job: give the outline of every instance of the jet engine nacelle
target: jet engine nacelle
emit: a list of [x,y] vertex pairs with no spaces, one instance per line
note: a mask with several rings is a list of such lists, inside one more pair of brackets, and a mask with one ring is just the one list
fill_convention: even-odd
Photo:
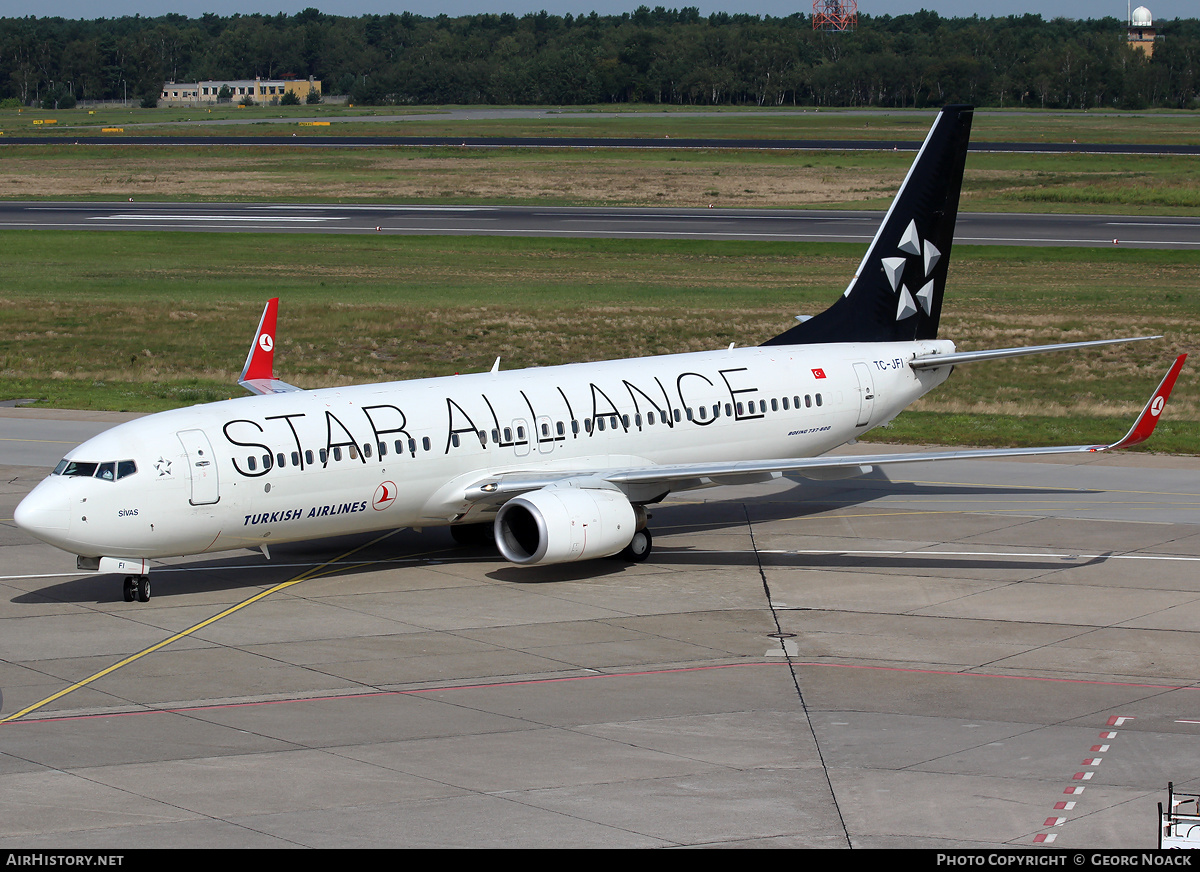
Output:
[[636,512],[626,497],[619,490],[568,486],[550,486],[509,500],[502,506],[494,522],[495,540],[503,556],[513,563],[526,565],[560,563],[611,556],[623,550],[632,541],[636,528]]

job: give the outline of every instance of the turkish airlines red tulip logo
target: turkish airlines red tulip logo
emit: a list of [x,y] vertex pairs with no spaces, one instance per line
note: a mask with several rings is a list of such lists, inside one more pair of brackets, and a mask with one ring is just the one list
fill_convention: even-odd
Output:
[[380,484],[376,490],[372,501],[372,505],[375,510],[381,511],[389,507],[395,500],[397,491],[397,487],[394,482],[386,481]]

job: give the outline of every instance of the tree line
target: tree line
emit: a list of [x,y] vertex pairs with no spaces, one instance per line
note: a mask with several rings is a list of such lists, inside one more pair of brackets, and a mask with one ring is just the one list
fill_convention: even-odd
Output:
[[153,100],[164,82],[293,77],[321,79],[325,94],[346,94],[357,104],[552,104],[655,103],[679,105],[746,105],[916,107],[962,102],[985,106],[1077,109],[1170,107],[1196,108],[1200,83],[1200,20],[1178,18],[1161,27],[1162,38],[1150,59],[1126,45],[1126,25],[1116,18],[1043,20],[1040,16],[945,18],[932,11],[898,16],[860,15],[857,31],[841,33],[813,31],[810,16],[700,15],[697,8],[642,8],[619,16],[514,14],[423,17],[408,13],[343,17],[308,9],[295,15],[121,17],[112,19],[0,18],[0,101],[64,108],[82,100]]

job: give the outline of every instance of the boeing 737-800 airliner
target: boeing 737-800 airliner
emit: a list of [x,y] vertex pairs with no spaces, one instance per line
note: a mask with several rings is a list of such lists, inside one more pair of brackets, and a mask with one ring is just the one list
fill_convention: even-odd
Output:
[[502,556],[517,564],[549,564],[618,555],[641,561],[652,551],[645,507],[676,491],[718,484],[760,481],[790,473],[823,479],[857,474],[875,465],[918,461],[1112,450],[1147,439],[1184,361],[1178,358],[1125,438],[1110,445],[829,457],[821,455],[886,422],[948,377],[955,364],[1128,340],[1114,340],[960,353],[937,334],[972,115],[970,106],[942,109],[854,277],[834,306],[756,347],[549,367],[307,391],[282,383],[272,373],[278,300],[267,303],[240,381],[255,396],[165,412],[115,427],[72,450],[16,508],[15,523],[41,540],[78,555],[79,568],[123,574],[125,600],[149,600],[149,560],[257,546],[269,557],[270,544],[383,529],[449,525],[458,533],[490,525]]

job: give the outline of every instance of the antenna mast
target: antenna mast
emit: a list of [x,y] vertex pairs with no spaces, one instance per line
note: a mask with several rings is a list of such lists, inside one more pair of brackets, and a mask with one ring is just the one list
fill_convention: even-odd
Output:
[[821,30],[829,32],[842,32],[855,30],[857,26],[857,0],[814,0],[813,7],[813,30]]

